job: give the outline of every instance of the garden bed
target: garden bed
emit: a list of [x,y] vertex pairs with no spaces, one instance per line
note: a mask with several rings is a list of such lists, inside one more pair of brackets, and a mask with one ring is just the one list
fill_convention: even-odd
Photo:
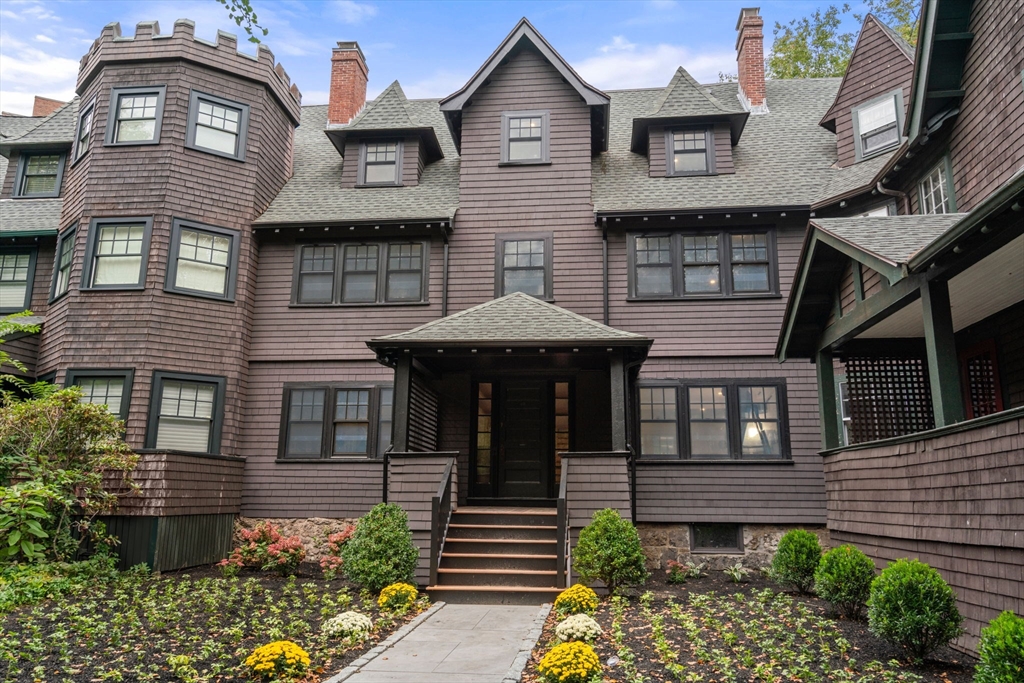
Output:
[[[413,617],[423,604],[398,617],[380,613],[374,595],[362,594],[345,580],[325,581],[318,566],[306,563],[294,577],[284,578],[271,573],[244,571],[236,578],[224,578],[213,567],[156,576],[129,570],[96,590],[16,608],[0,617],[0,680],[90,683],[102,681],[228,681],[244,679],[246,673],[241,663],[256,647],[277,640],[291,640],[309,652],[313,674],[305,680],[309,683],[327,679]],[[357,644],[328,638],[320,633],[321,621],[351,609],[372,617],[375,627],[370,638]],[[193,673],[173,670],[169,657],[187,654]]]
[[[605,597],[594,617],[605,631],[593,646],[604,667],[603,683],[626,683],[682,681],[721,683],[736,681],[852,681],[858,683],[894,683],[898,681],[923,681],[939,683],[969,683],[973,677],[974,660],[945,646],[919,665],[910,664],[907,657],[895,647],[870,634],[866,622],[832,617],[825,602],[815,597],[789,594],[759,575],[751,575],[748,582],[736,584],[717,571],[679,585],[667,584],[661,571],[643,588],[651,594],[644,600],[637,591],[617,603]],[[536,664],[556,641],[553,629],[560,619],[552,611],[525,673],[523,683],[541,683]],[[621,660],[614,666],[607,665],[612,656]]]

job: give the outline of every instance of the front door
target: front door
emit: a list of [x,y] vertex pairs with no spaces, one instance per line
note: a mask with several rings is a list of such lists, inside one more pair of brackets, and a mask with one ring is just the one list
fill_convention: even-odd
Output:
[[501,399],[499,403],[502,414],[500,437],[500,451],[498,495],[505,498],[543,498],[549,496],[548,483],[551,456],[548,383],[544,381],[515,380],[501,383]]

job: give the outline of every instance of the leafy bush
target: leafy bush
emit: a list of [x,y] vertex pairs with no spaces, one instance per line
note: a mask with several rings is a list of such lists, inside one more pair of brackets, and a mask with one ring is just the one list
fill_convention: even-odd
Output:
[[372,630],[373,626],[371,618],[358,612],[352,611],[346,611],[323,622],[320,631],[330,637],[337,637],[361,640],[367,637]]
[[936,570],[916,560],[901,559],[889,565],[872,583],[868,605],[869,628],[875,635],[907,649],[916,659],[921,659],[940,646],[948,643],[960,635],[963,618],[957,610],[955,594]]
[[564,642],[581,641],[591,643],[597,639],[604,631],[595,619],[586,614],[573,614],[555,626],[555,635],[559,640]]
[[556,646],[543,657],[538,666],[538,671],[547,683],[589,683],[602,669],[599,658],[591,646],[582,642],[568,642]]
[[275,641],[255,649],[253,653],[247,657],[244,663],[253,677],[262,680],[293,680],[301,678],[310,665],[310,658],[306,651],[291,641]]
[[301,540],[298,536],[283,538],[267,547],[267,562],[261,569],[268,570],[272,569],[283,576],[292,575],[305,558],[306,552]]
[[875,576],[875,568],[873,563],[863,552],[851,545],[843,545],[826,552],[823,556],[814,576],[816,593],[823,599],[830,603],[834,609],[851,618],[858,617],[869,597],[871,584]]
[[691,560],[683,563],[673,560],[668,560],[666,564],[668,577],[667,582],[671,584],[683,584],[686,580],[700,578],[706,566],[706,563],[696,563]]
[[591,614],[597,609],[599,602],[597,594],[587,586],[577,583],[561,592],[555,599],[554,608],[559,615]]
[[112,580],[117,576],[116,559],[104,553],[99,554],[82,562],[68,563],[15,564],[3,566],[0,572],[0,615],[18,606],[77,593]]
[[1024,619],[1009,611],[1004,611],[1000,616],[990,622],[989,626],[982,630],[979,651],[979,659],[974,678],[974,683],[1018,683],[1024,680]]
[[620,517],[618,511],[608,508],[594,513],[591,523],[581,530],[578,543],[573,553],[573,568],[587,584],[596,579],[601,580],[612,594],[621,586],[643,584],[649,575],[645,567],[645,561],[639,536],[632,523]]
[[403,612],[413,605],[418,596],[418,592],[415,586],[405,583],[394,583],[382,589],[378,598],[377,603],[379,608],[384,611],[395,612]]
[[413,580],[419,552],[412,542],[412,536],[405,511],[399,505],[380,503],[359,520],[351,537],[343,547],[342,556],[346,576],[355,583],[371,591],[376,592],[393,583]]
[[793,529],[786,533],[780,541],[771,565],[771,574],[774,580],[782,584],[791,586],[802,593],[809,593],[814,585],[814,576],[821,559],[821,549],[817,536],[802,529]]

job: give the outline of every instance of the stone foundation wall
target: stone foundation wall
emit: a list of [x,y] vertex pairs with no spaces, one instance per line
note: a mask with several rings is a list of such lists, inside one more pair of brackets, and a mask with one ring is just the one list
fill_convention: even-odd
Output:
[[324,518],[249,518],[239,516],[236,521],[233,543],[236,547],[241,544],[240,529],[251,530],[258,524],[262,522],[268,522],[277,527],[280,533],[285,537],[298,536],[307,550],[306,562],[317,562],[327,554],[327,535],[341,531],[348,525],[356,523],[357,518],[334,519]]
[[744,548],[742,552],[725,552],[721,553],[691,552],[689,524],[668,524],[638,523],[637,528],[647,561],[647,567],[650,571],[665,569],[667,561],[673,560],[685,563],[691,560],[697,563],[706,563],[708,569],[718,570],[735,565],[738,560],[746,567],[755,570],[770,565],[781,537],[792,528],[803,528],[817,535],[824,551],[830,547],[829,530],[822,526],[764,525],[743,524]]

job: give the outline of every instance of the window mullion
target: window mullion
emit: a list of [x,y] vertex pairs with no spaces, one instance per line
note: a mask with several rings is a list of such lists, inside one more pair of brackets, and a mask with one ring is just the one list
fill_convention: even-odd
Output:
[[678,233],[671,234],[671,257],[670,255],[673,284],[673,296],[678,298],[684,296],[683,285],[684,276],[683,271],[682,236]]
[[723,231],[718,235],[719,251],[719,277],[722,295],[727,297],[732,295],[733,291],[732,252],[733,245],[732,240],[732,234],[728,231]]
[[742,455],[742,436],[738,400],[738,385],[734,382],[730,382],[725,385],[727,394],[727,412],[729,423],[730,443],[730,453],[732,459],[741,459]]
[[387,276],[390,260],[391,242],[381,242],[378,246],[377,281],[376,303],[381,303],[387,301]]
[[336,407],[336,387],[332,385],[327,385],[322,387],[324,394],[324,407],[322,423],[322,432],[323,432],[320,458],[329,458],[333,455],[334,443],[334,420]]

